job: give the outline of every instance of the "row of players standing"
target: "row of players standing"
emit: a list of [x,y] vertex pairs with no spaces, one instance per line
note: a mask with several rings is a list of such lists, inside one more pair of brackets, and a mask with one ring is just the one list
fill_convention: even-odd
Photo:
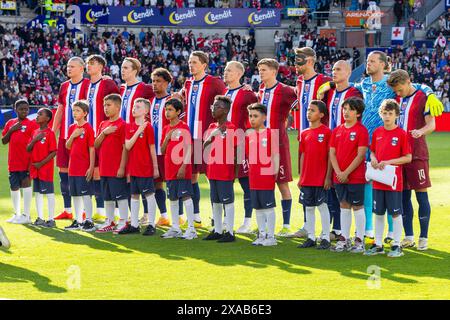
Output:
[[[292,179],[292,173],[289,146],[285,125],[290,111],[297,100],[299,106],[294,115],[295,124],[301,130],[307,128],[306,111],[310,101],[317,95],[318,87],[330,79],[314,71],[315,53],[311,48],[297,49],[297,63],[296,67],[299,77],[297,88],[292,88],[276,81],[277,63],[261,65],[259,69],[262,83],[258,97],[239,83],[242,74],[238,63],[230,64],[223,77],[228,87],[219,79],[206,74],[208,56],[202,52],[193,52],[188,62],[193,77],[187,81],[181,93],[173,95],[185,100],[186,110],[184,117],[194,139],[202,141],[204,132],[212,121],[210,107],[216,95],[225,94],[232,98],[233,104],[228,118],[238,127],[245,129],[247,114],[246,106],[258,100],[268,108],[268,127],[280,130],[281,159],[277,183],[282,196],[283,218],[283,228],[279,235],[291,236],[290,223],[292,200],[288,184]],[[61,126],[58,148],[57,165],[60,169],[61,189],[63,194],[65,211],[71,208],[67,174],[68,158],[64,141],[67,137],[67,130],[71,122],[70,105],[78,99],[88,99],[91,111],[88,119],[96,132],[101,121],[105,119],[103,108],[103,97],[111,93],[117,93],[119,90],[113,81],[102,76],[104,61],[100,56],[93,56],[88,60],[87,71],[91,79],[83,79],[84,62],[78,58],[72,58],[67,67],[69,80],[62,85],[58,109],[54,123],[54,130]],[[379,126],[378,107],[384,99],[396,96],[386,83],[386,76],[382,73],[388,64],[385,54],[378,52],[369,56],[368,70],[371,77],[365,80],[357,90],[347,82],[351,69],[343,62],[337,63],[334,68],[335,80],[337,87],[329,92],[326,99],[330,112],[329,125],[332,129],[340,124],[342,102],[352,96],[363,96],[367,106],[363,116],[363,124],[369,129],[369,133]],[[128,122],[133,121],[131,110],[134,100],[140,97],[148,98],[152,104],[150,115],[156,138],[155,145],[159,145],[162,128],[167,123],[163,114],[165,100],[169,96],[167,89],[170,82],[166,77],[156,75],[152,87],[137,80],[141,65],[136,59],[126,58],[122,66],[122,78],[126,83],[119,88],[122,96],[122,117]],[[249,229],[252,209],[249,197],[248,179],[242,169],[239,179],[244,192],[245,220],[241,229]],[[194,165],[193,183],[194,197],[194,210],[199,223],[199,209],[200,193],[198,185],[198,175],[205,172],[204,164]],[[339,236],[339,204],[333,192],[329,196],[335,198],[328,202],[333,220],[333,233]],[[372,225],[372,201],[368,199],[366,209],[366,235],[373,236]],[[161,200],[157,202],[162,214],[165,207],[164,190],[161,184],[156,188]],[[96,192],[97,207],[101,208],[100,192]],[[297,231],[296,235],[305,236],[305,229]],[[96,190],[100,189],[98,181]],[[158,79],[161,84],[158,88]]]

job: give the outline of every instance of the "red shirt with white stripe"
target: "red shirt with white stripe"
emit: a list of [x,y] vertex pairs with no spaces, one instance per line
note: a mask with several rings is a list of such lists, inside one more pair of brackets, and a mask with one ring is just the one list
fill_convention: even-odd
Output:
[[62,83],[59,91],[58,104],[63,106],[62,119],[59,137],[65,140],[68,138],[68,127],[74,123],[72,112],[72,105],[75,101],[87,98],[88,90],[90,83],[90,79],[82,79],[81,81],[75,84],[69,80]]
[[323,123],[327,125],[332,130],[344,123],[343,112],[342,108],[343,102],[347,99],[352,97],[356,97],[363,98],[361,92],[354,87],[349,87],[341,91],[336,90],[338,89],[330,89],[328,92],[328,98],[326,103],[328,108],[329,116]]
[[239,87],[234,89],[226,88],[224,95],[228,96],[231,99],[232,103],[230,110],[227,117],[227,120],[233,123],[236,127],[245,131],[246,129],[250,128],[250,126],[247,107],[253,103],[257,103],[258,99],[256,95],[253,91],[243,89],[243,85]]
[[122,84],[120,88],[120,94],[122,98],[121,112],[120,113],[123,120],[127,123],[134,123],[134,118],[132,114],[132,110],[134,102],[137,98],[144,98],[149,100],[154,97],[154,93],[153,88],[151,85],[143,83],[144,82],[139,82],[133,85],[129,86],[125,85],[127,84]]
[[161,149],[161,145],[163,141],[162,138],[162,132],[164,127],[171,122],[166,118],[165,113],[165,102],[171,98],[169,94],[167,96],[160,98],[154,97],[150,99],[151,106],[150,107],[150,121],[153,128],[154,133],[156,154],[158,155],[162,155]]

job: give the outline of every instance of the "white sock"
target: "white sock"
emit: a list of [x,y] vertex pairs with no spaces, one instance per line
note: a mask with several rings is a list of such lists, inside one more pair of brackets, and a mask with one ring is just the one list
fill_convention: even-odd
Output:
[[30,210],[32,198],[32,187],[28,187],[26,188],[22,188],[24,205],[24,215],[30,218]]
[[43,220],[44,219],[43,214],[43,194],[36,192],[35,195],[35,200],[37,213],[39,218]]
[[16,191],[10,191],[12,200],[13,206],[14,211],[17,216],[21,215],[20,205],[21,201],[21,198],[20,189]]
[[274,236],[275,230],[276,218],[275,209],[273,208],[269,208],[271,209],[266,209],[265,212],[267,223],[267,237],[269,238],[273,238]]
[[162,218],[163,218],[167,219],[168,217],[167,213],[165,212],[160,214]]
[[55,194],[53,193],[49,194],[47,194],[48,210],[48,220],[52,220],[54,219],[55,203]]
[[113,201],[104,201],[104,205],[105,211],[106,216],[109,222],[109,223],[114,222],[115,212],[115,202]]
[[329,210],[327,204],[323,203],[317,207],[320,213],[321,218],[322,232],[322,238],[327,239],[325,240],[330,241],[330,231],[331,227],[330,222],[330,215]]
[[342,235],[345,239],[349,239],[350,237],[350,231],[352,222],[351,209],[347,209],[341,208],[341,215],[340,213],[341,221],[341,229]]
[[140,202],[139,198],[137,199],[131,198],[131,225],[134,227],[139,227],[139,214]]
[[83,200],[82,196],[73,196],[72,198],[75,211],[76,219],[76,220],[79,224],[83,222],[82,216],[83,210]]
[[414,236],[405,236],[405,239],[410,241],[414,241]]
[[178,199],[174,201],[170,201],[171,214],[172,220],[172,228],[176,230],[180,230],[179,221],[179,203]]
[[202,221],[201,220],[200,214],[199,213],[195,213],[194,216],[194,220],[198,222]]
[[401,238],[403,227],[402,217],[399,214],[397,217],[393,217],[393,237],[394,241],[393,242],[393,246],[399,246]]
[[72,208],[64,208],[64,210],[68,213],[72,213]]
[[305,207],[306,215],[306,222],[305,222],[307,233],[308,231],[308,238],[315,241],[316,240],[315,233],[315,207]]
[[114,213],[115,218],[116,217],[120,217],[120,213],[119,208],[116,208],[115,206]]
[[195,219],[194,215],[194,211],[192,198],[190,198],[188,199],[183,201],[183,202],[186,212],[188,223],[188,228],[190,229],[194,229],[194,219]]
[[246,218],[248,217],[244,218],[244,220],[243,225],[247,227],[250,227],[251,225],[251,218]]
[[383,238],[385,226],[385,216],[383,215],[379,215],[375,214],[375,244],[378,246],[382,246],[383,244]]
[[393,239],[393,232],[388,232],[387,234],[387,238],[388,237],[392,239]]
[[233,234],[234,226],[235,210],[234,203],[229,203],[231,204],[225,204],[225,215],[226,215],[225,219],[227,226],[227,230],[232,236]]
[[156,212],[156,207],[157,205],[155,195],[154,193],[153,193],[149,195],[148,194],[146,198],[148,206],[149,221],[150,225],[155,226]]
[[105,208],[97,208],[97,214],[102,215],[100,216],[105,216]]
[[266,233],[266,215],[264,210],[256,209],[255,212],[257,222],[258,226],[259,233],[265,235]]
[[364,237],[365,229],[365,222],[366,224],[365,213],[364,208],[358,210],[354,210],[355,219],[356,233],[356,237],[357,237],[363,241]]
[[118,204],[120,217],[122,223],[124,224],[127,222],[128,218],[128,200],[126,199],[121,199],[123,200],[118,200]]
[[85,196],[83,196],[83,202],[84,208],[86,215],[86,219],[92,222],[93,211],[93,207],[92,200],[91,196],[87,195]]
[[222,217],[222,211],[223,205],[220,203],[213,203],[212,206],[213,211],[214,227],[215,232],[222,234],[223,230]]

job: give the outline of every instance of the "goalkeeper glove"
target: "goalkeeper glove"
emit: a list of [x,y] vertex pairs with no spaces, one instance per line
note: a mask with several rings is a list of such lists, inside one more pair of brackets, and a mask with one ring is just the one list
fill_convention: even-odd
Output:
[[425,112],[430,112],[431,116],[435,117],[439,116],[443,113],[444,109],[442,102],[438,99],[434,93],[433,93],[429,95],[428,95],[426,103]]

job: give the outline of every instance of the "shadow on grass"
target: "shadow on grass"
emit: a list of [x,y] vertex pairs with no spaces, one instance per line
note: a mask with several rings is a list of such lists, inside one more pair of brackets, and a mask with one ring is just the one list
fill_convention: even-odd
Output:
[[33,283],[34,287],[43,292],[52,293],[64,293],[68,291],[65,288],[59,287],[51,284],[49,278],[43,276],[36,272],[23,268],[11,265],[5,264],[0,262],[0,283]]

